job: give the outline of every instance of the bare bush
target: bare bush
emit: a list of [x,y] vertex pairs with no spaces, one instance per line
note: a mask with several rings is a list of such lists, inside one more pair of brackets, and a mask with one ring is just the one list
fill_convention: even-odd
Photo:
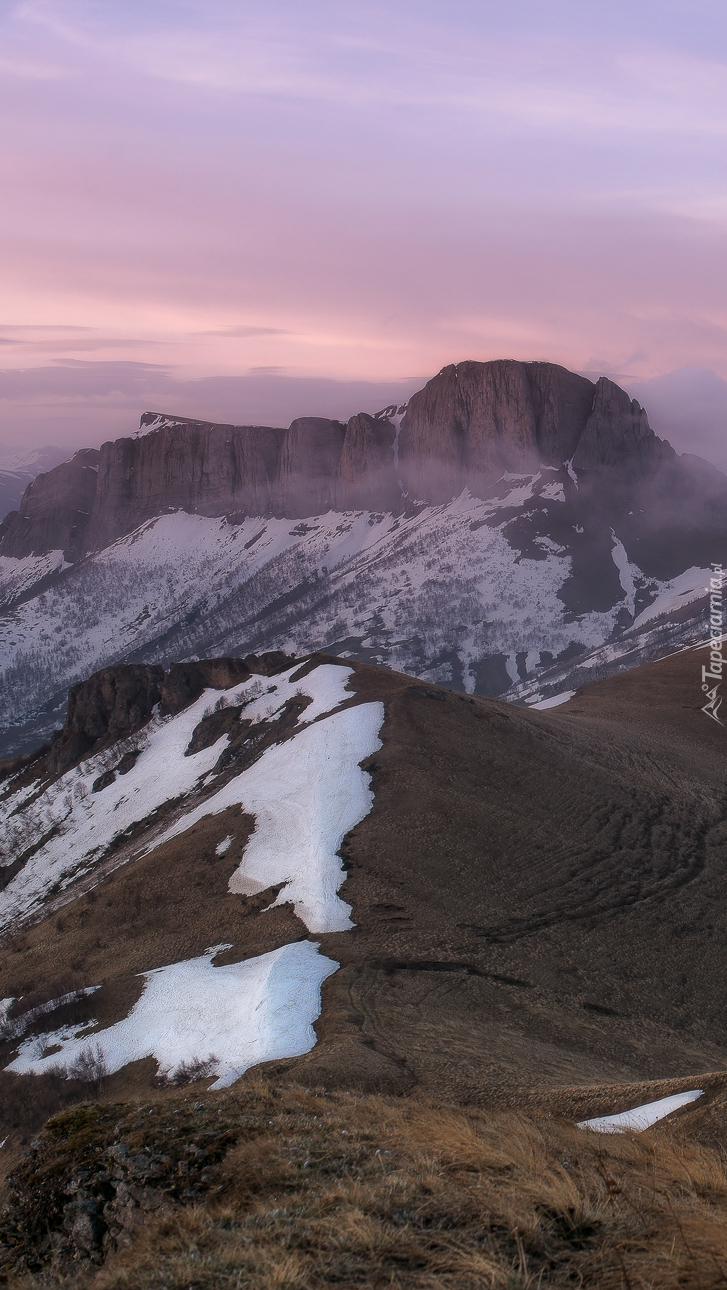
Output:
[[86,1046],[81,1050],[75,1060],[68,1068],[68,1077],[92,1086],[96,1092],[100,1091],[103,1081],[109,1074],[104,1051],[100,1044]]
[[148,727],[121,738],[108,748],[93,756],[94,771],[96,767],[102,773],[116,769],[119,762],[126,755],[132,753],[138,755],[149,746],[150,738]]
[[205,1060],[195,1055],[187,1061],[183,1061],[175,1070],[160,1071],[155,1082],[159,1087],[184,1087],[192,1083],[205,1079],[210,1078],[216,1074],[219,1060],[214,1054],[210,1054]]

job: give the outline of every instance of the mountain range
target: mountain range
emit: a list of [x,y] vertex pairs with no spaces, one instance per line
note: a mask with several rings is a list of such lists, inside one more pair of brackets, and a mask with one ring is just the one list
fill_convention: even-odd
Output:
[[337,421],[302,417],[285,429],[211,424],[147,412],[141,419],[144,433],[86,450],[34,480],[0,530],[3,752],[30,750],[62,720],[67,687],[100,667],[125,661],[163,666],[184,658],[255,652],[316,650],[386,665],[471,694],[503,695],[528,703],[550,702],[581,684],[703,639],[709,567],[727,556],[727,477],[699,458],[678,454],[651,431],[645,411],[607,378],[592,382],[553,364],[502,361],[449,365],[403,406]]

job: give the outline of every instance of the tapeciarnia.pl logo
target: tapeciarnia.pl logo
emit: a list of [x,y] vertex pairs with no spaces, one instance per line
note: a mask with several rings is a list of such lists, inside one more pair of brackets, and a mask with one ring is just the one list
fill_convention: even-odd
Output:
[[724,724],[718,713],[723,700],[719,692],[723,671],[723,598],[724,572],[721,564],[713,564],[709,588],[709,619],[710,635],[706,647],[710,652],[709,667],[702,666],[702,691],[707,695],[707,701],[701,710],[720,724]]

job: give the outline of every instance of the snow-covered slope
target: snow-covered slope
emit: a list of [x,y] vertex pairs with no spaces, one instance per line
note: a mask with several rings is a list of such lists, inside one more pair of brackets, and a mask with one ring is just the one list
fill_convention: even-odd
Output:
[[[496,495],[482,501],[465,493],[444,506],[417,506],[406,513],[332,512],[301,521],[251,516],[240,523],[177,512],[161,516],[74,566],[63,566],[61,553],[1,562],[7,608],[0,624],[0,716],[6,753],[35,746],[60,720],[68,686],[102,666],[120,661],[168,662],[175,659],[240,654],[277,647],[297,653],[320,649],[386,665],[472,693],[503,694],[522,680],[533,682],[562,656],[566,661],[617,639],[653,599],[677,593],[673,584],[645,576],[628,558],[621,540],[606,528],[592,557],[593,536],[579,520],[577,488],[565,471],[542,471],[533,476],[503,479]],[[693,587],[680,589],[681,604],[699,596],[704,574],[692,570]],[[35,596],[29,588],[33,578],[44,579]],[[585,586],[579,568],[589,561]]]
[[[1,862],[7,876],[0,899],[0,931],[6,934],[64,901],[83,878],[91,891],[114,867],[138,858],[234,806],[255,818],[255,828],[229,881],[229,892],[250,895],[273,889],[270,907],[289,903],[310,933],[351,930],[350,908],[337,894],[345,875],[338,852],[344,837],[371,810],[372,794],[359,763],[378,750],[384,713],[382,702],[350,705],[350,667],[323,663],[301,677],[298,663],[263,686],[255,676],[223,693],[208,690],[179,714],[155,718],[134,736],[133,765],[116,773],[123,752],[119,745],[90,757],[56,779],[11,780],[0,797]],[[222,1087],[259,1062],[302,1054],[314,1046],[321,984],[339,965],[318,953],[318,941],[288,944],[244,962],[215,967],[214,958],[231,944],[210,947],[203,956],[146,971],[143,993],[129,1015],[108,1028],[67,1026],[26,1039],[8,1069],[18,1073],[38,1073],[95,1059],[113,1072],[136,1060],[152,1055],[167,1072],[204,1055]],[[230,744],[230,733],[193,752],[192,735],[214,713],[233,709],[258,738],[277,728],[295,702],[304,710],[246,768],[231,776],[223,753]],[[172,822],[154,830],[154,816],[172,806]],[[143,837],[125,848],[118,845],[141,824]],[[233,838],[219,842],[216,854],[224,855]],[[5,1013],[15,1000],[4,999]]]

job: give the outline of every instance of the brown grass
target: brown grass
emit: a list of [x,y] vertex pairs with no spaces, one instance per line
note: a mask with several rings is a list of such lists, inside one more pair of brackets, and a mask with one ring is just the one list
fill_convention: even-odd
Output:
[[[206,1194],[187,1206],[177,1202],[137,1227],[133,1246],[110,1255],[104,1266],[60,1270],[49,1283],[86,1290],[314,1290],[319,1286],[528,1290],[544,1286],[590,1286],[605,1290],[700,1290],[727,1285],[727,1174],[720,1150],[693,1143],[663,1126],[641,1134],[596,1135],[559,1120],[534,1121],[512,1112],[473,1111],[399,1098],[317,1093],[252,1081],[234,1092],[168,1100],[147,1120],[144,1107],[115,1108],[104,1141],[122,1140],[137,1152],[152,1130],[173,1155],[173,1132],[208,1134],[212,1124],[231,1146],[206,1179]],[[44,1178],[60,1178],[68,1139],[55,1129],[58,1156],[47,1157]],[[84,1128],[86,1164],[97,1154],[104,1134]],[[12,1290],[38,1285],[38,1280],[10,1277]],[[122,1109],[131,1128],[113,1135]]]

